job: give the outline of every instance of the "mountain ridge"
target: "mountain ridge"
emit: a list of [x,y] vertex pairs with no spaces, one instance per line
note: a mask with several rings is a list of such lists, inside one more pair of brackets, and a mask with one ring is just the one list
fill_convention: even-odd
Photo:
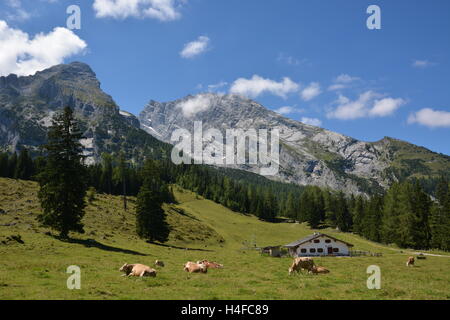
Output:
[[[151,99],[139,116],[142,128],[157,138],[170,144],[170,135],[175,129],[184,128],[191,132],[195,121],[202,121],[204,131],[215,127],[223,132],[228,129],[255,129],[278,128],[280,132],[280,175],[271,179],[303,185],[315,185],[333,189],[344,190],[348,193],[368,193],[369,189],[381,191],[400,178],[415,176],[416,172],[410,165],[405,169],[411,172],[399,174],[398,170],[391,170],[391,164],[398,165],[402,170],[394,149],[416,150],[415,154],[424,153],[429,157],[437,157],[440,162],[440,167],[428,172],[434,177],[442,173],[440,169],[450,167],[450,157],[441,155],[398,139],[386,137],[376,142],[364,142],[342,134],[287,118],[272,111],[255,101],[236,95],[202,93],[163,103]],[[235,165],[234,168],[255,172],[262,166]]]
[[[194,121],[203,121],[204,129],[215,128],[222,130],[230,129],[263,129],[278,128],[280,132],[280,173],[273,180],[301,185],[316,185],[355,194],[382,191],[395,181],[411,178],[435,179],[450,172],[450,157],[429,150],[398,139],[386,137],[376,142],[366,142],[321,128],[305,124],[282,116],[253,100],[235,95],[221,95],[210,93],[194,95],[163,103],[151,99],[138,117],[121,109],[109,94],[103,91],[95,73],[89,65],[81,62],[57,65],[30,76],[19,77],[13,74],[0,78],[0,151],[17,151],[24,147],[29,149],[34,154],[40,154],[39,146],[46,142],[46,133],[54,113],[66,106],[73,108],[84,136],[83,143],[88,163],[99,163],[103,152],[116,153],[123,151],[126,157],[134,163],[140,163],[146,157],[157,159],[170,157],[170,137],[173,130],[180,128],[192,129]],[[235,165],[230,168],[257,173],[261,166]]]

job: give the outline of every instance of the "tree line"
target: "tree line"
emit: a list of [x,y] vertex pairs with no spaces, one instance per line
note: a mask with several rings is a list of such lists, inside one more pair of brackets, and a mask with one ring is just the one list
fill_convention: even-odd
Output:
[[298,198],[289,194],[285,209],[285,215],[301,222],[307,222],[311,228],[333,227],[345,232],[353,232],[373,241],[388,244],[395,244],[403,248],[426,249],[439,249],[450,251],[450,181],[442,177],[436,188],[436,194],[434,199],[425,192],[419,181],[414,180],[395,183],[382,195],[374,195],[369,198],[361,195],[347,197],[341,192],[335,192],[315,187],[307,187]]
[[33,159],[24,147],[18,154],[0,153],[0,176],[11,178],[38,181],[40,186],[39,198],[44,212],[38,217],[43,224],[59,230],[61,236],[66,237],[70,231],[82,232],[81,219],[84,213],[85,199],[88,188],[97,192],[123,196],[124,207],[127,211],[127,196],[137,196],[136,222],[138,235],[151,241],[166,241],[170,231],[165,221],[165,214],[161,204],[175,202],[170,185],[176,184],[235,211],[255,215],[262,220],[273,221],[280,217],[286,217],[308,223],[312,228],[333,227],[345,232],[353,232],[376,242],[394,243],[401,247],[421,249],[436,248],[450,251],[450,200],[449,181],[443,178],[438,182],[433,200],[418,181],[408,181],[394,184],[384,195],[374,195],[369,198],[362,196],[347,196],[342,192],[337,192],[313,186],[303,187],[272,181],[258,175],[237,170],[215,168],[202,165],[175,165],[169,160],[147,160],[141,165],[133,165],[127,162],[125,153],[103,155],[100,163],[88,166],[84,165],[83,149],[80,143],[81,135],[71,109],[66,107],[63,112],[56,114],[48,133],[48,143],[41,147],[46,154]]

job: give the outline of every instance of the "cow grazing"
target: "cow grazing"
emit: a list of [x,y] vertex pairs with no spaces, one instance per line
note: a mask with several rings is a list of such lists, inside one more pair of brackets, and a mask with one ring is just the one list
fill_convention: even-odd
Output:
[[309,273],[316,274],[316,275],[319,274],[326,274],[331,272],[327,269],[321,266],[313,266],[309,272]]
[[289,269],[289,273],[290,275],[294,273],[295,272],[301,272],[302,269],[309,271],[315,266],[315,264],[312,258],[306,257],[301,257],[299,258],[295,258],[292,265]]
[[204,273],[206,274],[208,269],[205,265],[192,262],[187,262],[184,266],[184,271],[188,272],[189,273]]
[[204,261],[197,261],[197,264],[201,264],[206,266],[206,268],[211,269],[222,269],[224,266],[215,262],[211,262],[207,260],[202,260]]
[[132,277],[156,277],[156,271],[153,269],[145,265],[139,264],[125,264],[118,270],[125,273],[124,277],[125,276]]
[[406,261],[406,266],[414,266],[415,262],[415,258],[413,257],[409,257],[407,263]]
[[164,267],[165,265],[163,261],[157,260],[155,262],[155,266],[160,267]]

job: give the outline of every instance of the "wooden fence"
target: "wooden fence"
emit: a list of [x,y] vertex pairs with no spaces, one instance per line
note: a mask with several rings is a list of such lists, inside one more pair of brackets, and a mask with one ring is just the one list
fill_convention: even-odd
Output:
[[366,251],[365,251],[353,250],[355,251],[350,251],[350,256],[353,257],[363,256],[376,257],[381,257],[382,255],[382,253],[374,253]]

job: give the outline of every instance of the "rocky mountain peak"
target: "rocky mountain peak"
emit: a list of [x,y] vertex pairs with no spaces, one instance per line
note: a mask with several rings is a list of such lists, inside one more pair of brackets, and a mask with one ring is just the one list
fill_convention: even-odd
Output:
[[[366,193],[384,189],[400,176],[399,172],[408,172],[408,175],[414,172],[415,161],[401,160],[401,149],[422,156],[424,151],[428,155],[432,152],[417,149],[418,147],[387,137],[375,143],[361,141],[344,135],[289,119],[266,108],[257,102],[241,96],[203,93],[195,95],[190,95],[178,100],[161,103],[152,100],[139,115],[142,129],[157,138],[169,143],[174,130],[182,128],[192,132],[194,121],[202,121],[204,130],[211,128],[219,129],[224,134],[227,129],[278,129],[280,133],[280,173],[272,179],[304,185],[316,185],[338,190],[343,190],[349,193]],[[231,167],[258,173],[260,166],[244,165]],[[390,167],[399,160],[409,169],[398,172]],[[450,165],[448,160],[442,159],[442,169]]]

